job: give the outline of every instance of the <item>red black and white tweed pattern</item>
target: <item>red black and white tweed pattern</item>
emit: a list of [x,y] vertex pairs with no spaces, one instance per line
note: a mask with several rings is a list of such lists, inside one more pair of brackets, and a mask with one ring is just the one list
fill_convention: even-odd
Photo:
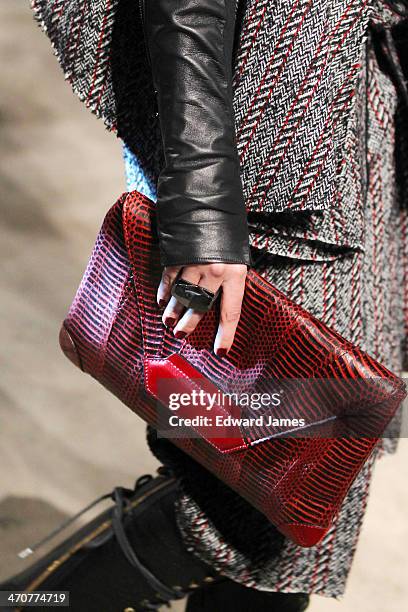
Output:
[[110,71],[110,49],[113,28],[116,11],[119,0],[99,0],[95,2],[91,0],[53,0],[49,1],[39,0],[31,0],[31,5],[38,20],[51,41],[64,73],[65,77],[81,100],[98,116],[103,118],[110,129],[115,128],[116,124],[115,116],[116,112],[115,99]]
[[[239,38],[234,73],[234,96],[237,136],[247,208],[256,213],[265,213],[250,233],[253,245],[295,258],[330,259],[339,255],[335,247],[358,249],[362,247],[364,233],[362,205],[366,167],[364,108],[360,93],[365,90],[366,43],[370,18],[388,24],[399,18],[380,0],[295,0],[289,3],[283,0],[241,0],[238,4],[238,20]],[[154,178],[160,170],[162,157],[161,142],[150,70],[146,57],[137,0],[32,0],[35,15],[49,36],[68,80],[81,99],[137,152],[149,175]],[[273,222],[268,221],[268,213],[312,211],[306,224],[289,224],[274,217]]]
[[[330,261],[302,261],[275,258],[260,271],[270,282],[308,310],[396,371],[407,365],[405,337],[408,327],[408,209],[405,202],[396,196],[396,184],[394,154],[395,132],[394,116],[397,111],[400,130],[406,130],[401,136],[407,142],[408,128],[405,110],[399,106],[394,86],[379,68],[372,48],[367,59],[367,107],[368,117],[367,150],[368,172],[367,195],[364,210],[364,251],[352,253]],[[222,573],[239,582],[261,589],[289,592],[305,592],[337,597],[343,594],[357,544],[367,502],[374,461],[374,455],[353,484],[333,526],[321,543],[311,549],[303,549],[287,541],[283,550],[277,557],[250,557],[227,541],[191,497],[186,495],[180,500],[179,524],[192,550]],[[396,445],[399,426],[397,418],[383,443],[383,450],[392,451]],[[231,520],[235,526],[244,525],[246,509],[236,499]],[[267,525],[257,527],[254,537],[259,543],[268,538]]]

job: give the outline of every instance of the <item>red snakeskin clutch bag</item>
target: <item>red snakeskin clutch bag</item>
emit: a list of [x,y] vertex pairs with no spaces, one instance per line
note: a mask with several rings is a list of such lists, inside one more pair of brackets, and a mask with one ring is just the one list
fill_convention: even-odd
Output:
[[[242,313],[233,347],[226,358],[217,357],[212,350],[218,319],[217,309],[208,312],[193,334],[184,340],[178,340],[162,323],[155,297],[161,271],[154,227],[154,204],[138,192],[123,195],[107,214],[82,281],[61,330],[60,341],[62,349],[75,364],[95,378],[148,423],[170,432],[169,418],[202,417],[173,439],[174,443],[212,472],[266,515],[279,530],[299,545],[311,546],[320,541],[329,528],[351,484],[377,443],[379,438],[406,394],[404,383],[379,363],[291,301],[252,270],[248,274]],[[170,393],[184,393],[191,398],[193,390],[219,398],[211,406],[188,403],[175,410],[170,408]],[[240,403],[243,394],[275,393],[284,398],[279,405],[260,409]],[[293,417],[303,418],[307,427],[287,427]],[[267,418],[287,416],[286,425],[271,425]],[[222,428],[204,423],[204,416],[221,419]],[[240,393],[230,405],[224,403],[225,393]],[[224,426],[231,414],[236,420]]]

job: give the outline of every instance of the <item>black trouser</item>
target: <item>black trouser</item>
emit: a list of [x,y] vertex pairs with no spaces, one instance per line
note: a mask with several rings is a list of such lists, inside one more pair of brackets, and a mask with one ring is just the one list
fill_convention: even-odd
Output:
[[229,580],[224,582],[216,583],[189,596],[186,608],[186,612],[217,612],[222,610],[224,612],[302,612],[308,607],[309,599],[309,595],[302,593],[282,593],[261,591],[245,587]]

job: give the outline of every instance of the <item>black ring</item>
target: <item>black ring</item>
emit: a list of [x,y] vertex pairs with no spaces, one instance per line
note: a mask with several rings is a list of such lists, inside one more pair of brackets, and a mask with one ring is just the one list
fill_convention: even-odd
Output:
[[187,308],[190,308],[198,312],[206,312],[210,310],[218,297],[220,290],[214,293],[196,284],[194,284],[180,277],[178,277],[174,282],[171,291],[171,295],[177,299],[177,301]]

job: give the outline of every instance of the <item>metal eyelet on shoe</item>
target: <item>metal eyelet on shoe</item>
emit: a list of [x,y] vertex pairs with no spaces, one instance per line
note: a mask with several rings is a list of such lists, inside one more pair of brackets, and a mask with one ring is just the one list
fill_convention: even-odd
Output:
[[204,578],[204,582],[207,583],[211,583],[215,581],[215,578],[211,576],[207,576]]
[[188,585],[188,589],[195,589],[200,587],[201,586],[197,583],[193,581]]
[[153,476],[150,474],[147,474],[140,476],[136,481],[134,489],[136,490],[141,487],[150,482],[153,480]]

